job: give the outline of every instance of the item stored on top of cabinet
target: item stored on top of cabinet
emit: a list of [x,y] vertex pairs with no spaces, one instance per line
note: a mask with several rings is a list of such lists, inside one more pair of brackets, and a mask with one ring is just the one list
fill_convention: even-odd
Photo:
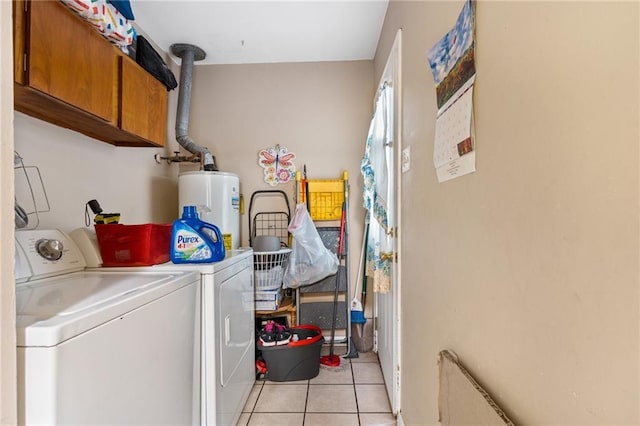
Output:
[[134,42],[136,36],[136,32],[129,20],[119,9],[106,0],[61,0],[65,5],[85,20],[97,31],[104,37],[112,43],[125,49]]
[[168,67],[165,62],[156,51],[146,38],[140,35],[137,37],[136,58],[136,62],[163,84],[164,84],[168,91],[176,88],[178,84],[172,71]]
[[129,0],[108,0],[110,4],[112,4],[123,16],[129,20],[135,20],[134,14]]
[[223,239],[220,231],[218,227],[212,224],[199,220],[197,211],[195,206],[184,206],[182,217],[174,222],[172,227],[171,244],[171,259],[173,263],[205,263],[216,262],[224,259],[226,254]]
[[264,181],[272,186],[288,182],[294,178],[296,174],[296,167],[292,160],[297,157],[293,152],[289,152],[288,149],[277,144],[276,146],[259,151],[258,156],[258,163],[263,169],[264,177]]
[[87,23],[58,1],[39,1],[15,0],[14,4],[14,105],[16,110],[44,121],[82,133],[90,137],[119,146],[164,146],[166,137],[167,92],[164,86],[124,53],[106,40]]
[[102,266],[146,266],[169,262],[172,224],[154,224],[150,223],[137,225],[109,224],[96,224],[95,229],[102,259]]

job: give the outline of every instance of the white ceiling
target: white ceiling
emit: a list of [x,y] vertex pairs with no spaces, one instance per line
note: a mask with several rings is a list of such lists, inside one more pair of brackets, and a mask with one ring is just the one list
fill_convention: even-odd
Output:
[[206,59],[195,64],[229,64],[363,60],[373,59],[386,12],[388,0],[295,0],[282,1],[262,0],[255,1],[237,0],[202,0],[198,1],[172,0],[133,0],[131,4],[137,26],[151,38],[159,47],[168,52],[170,44],[179,43],[195,44],[206,52]]

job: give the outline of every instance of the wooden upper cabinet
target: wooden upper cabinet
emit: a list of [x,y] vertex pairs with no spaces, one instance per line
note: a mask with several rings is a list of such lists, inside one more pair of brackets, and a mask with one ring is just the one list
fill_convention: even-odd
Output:
[[166,87],[151,75],[127,57],[121,57],[121,70],[120,127],[124,130],[141,136],[150,140],[164,141],[166,137],[167,95]]
[[167,90],[164,86],[96,31],[86,22],[57,0],[15,0],[14,5],[14,99],[15,109],[32,116],[118,146],[164,146],[166,135]]
[[112,45],[88,25],[84,25],[58,1],[32,1],[30,5],[30,19],[28,45],[28,81],[30,86],[114,124],[117,124],[117,76],[118,56]]

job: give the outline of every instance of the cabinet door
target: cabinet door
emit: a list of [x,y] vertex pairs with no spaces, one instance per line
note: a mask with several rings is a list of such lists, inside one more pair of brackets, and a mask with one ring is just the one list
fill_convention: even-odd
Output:
[[13,27],[14,59],[14,82],[24,85],[25,83],[25,34],[26,21],[25,0],[14,0],[12,13]]
[[28,86],[36,89],[117,125],[117,105],[118,57],[117,50],[85,22],[78,22],[80,18],[58,1],[30,1],[29,6],[30,19],[28,49]]
[[165,86],[128,57],[123,57],[121,71],[122,80],[120,106],[121,106],[120,127],[126,131],[146,139],[160,146],[164,146],[166,137],[167,91]]

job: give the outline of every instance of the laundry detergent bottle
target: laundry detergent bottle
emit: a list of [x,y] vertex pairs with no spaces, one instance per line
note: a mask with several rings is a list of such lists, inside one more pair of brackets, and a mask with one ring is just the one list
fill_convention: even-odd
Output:
[[171,259],[173,263],[204,263],[220,261],[225,258],[225,251],[223,239],[220,231],[218,227],[212,224],[200,220],[195,206],[184,206],[182,217],[174,222],[172,227],[171,248]]

